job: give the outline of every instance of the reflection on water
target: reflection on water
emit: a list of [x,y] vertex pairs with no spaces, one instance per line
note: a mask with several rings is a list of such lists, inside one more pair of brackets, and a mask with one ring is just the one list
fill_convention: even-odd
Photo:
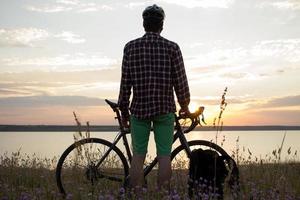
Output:
[[[20,148],[22,153],[32,154],[34,153],[39,156],[52,158],[54,156],[60,156],[65,149],[73,142],[73,132],[0,132],[0,154],[7,152],[9,153],[18,151]],[[244,148],[244,155],[248,157],[248,149],[252,153],[252,157],[264,158],[267,155],[271,155],[273,150],[280,148],[285,131],[222,131],[217,138],[217,142],[220,146],[223,141],[223,148],[230,154],[238,148],[242,154]],[[283,146],[281,158],[287,158],[289,146],[291,153],[289,158],[293,158],[296,149],[299,153],[300,147],[300,131],[287,131]],[[212,131],[195,131],[186,135],[188,140],[207,140],[215,142],[216,140],[216,133]],[[106,139],[110,141],[114,140],[116,133],[112,132],[91,132],[91,137],[96,137]],[[151,157],[154,157],[156,153],[153,134],[151,134],[148,150]],[[123,151],[125,151],[120,140],[118,147]],[[294,158],[299,161],[300,160],[298,155]],[[179,144],[177,140],[175,147]],[[130,137],[128,137],[129,141],[130,143]],[[238,143],[236,142],[238,138]]]

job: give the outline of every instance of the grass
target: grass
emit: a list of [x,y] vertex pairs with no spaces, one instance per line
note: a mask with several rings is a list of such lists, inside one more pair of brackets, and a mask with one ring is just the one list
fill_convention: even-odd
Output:
[[58,199],[58,195],[54,177],[55,170],[54,169],[55,163],[57,162],[56,158],[50,159],[41,159],[34,155],[21,154],[19,151],[10,155],[6,154],[0,156],[0,199],[54,199]]
[[[10,155],[6,154],[0,156],[0,199],[52,199],[62,199],[57,188],[55,178],[55,167],[57,162],[57,158],[49,159],[43,159],[33,155],[31,156],[17,152]],[[240,182],[241,190],[239,199],[300,199],[300,163],[292,160],[278,163],[274,155],[274,162],[265,163],[261,160],[255,161],[249,160],[248,158],[239,164],[240,176]],[[174,171],[172,181],[172,190],[171,194],[164,192],[158,192],[154,189],[143,189],[143,197],[146,199],[171,199],[183,199],[187,198],[186,189],[186,183],[182,181],[183,174],[188,173],[185,171]],[[108,184],[107,189],[96,194],[92,194],[85,191],[81,191],[77,188],[73,189],[78,192],[75,194],[68,194],[67,199],[124,199],[126,198],[122,192],[123,188],[110,188]],[[147,180],[148,184],[154,186],[156,181],[156,173],[153,171]],[[225,188],[225,199],[230,197],[228,188]]]

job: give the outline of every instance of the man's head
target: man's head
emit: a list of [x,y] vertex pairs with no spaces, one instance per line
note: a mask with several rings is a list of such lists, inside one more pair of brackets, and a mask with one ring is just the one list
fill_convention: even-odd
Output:
[[165,16],[164,10],[160,7],[155,4],[154,5],[146,7],[144,11],[143,12],[143,25],[146,32],[158,32],[160,33],[163,29],[163,23]]

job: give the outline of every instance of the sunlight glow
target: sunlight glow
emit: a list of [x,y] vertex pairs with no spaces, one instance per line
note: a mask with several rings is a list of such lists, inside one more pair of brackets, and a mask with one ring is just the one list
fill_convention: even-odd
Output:
[[198,104],[194,102],[190,102],[189,107],[190,112],[195,112],[199,107],[199,105]]

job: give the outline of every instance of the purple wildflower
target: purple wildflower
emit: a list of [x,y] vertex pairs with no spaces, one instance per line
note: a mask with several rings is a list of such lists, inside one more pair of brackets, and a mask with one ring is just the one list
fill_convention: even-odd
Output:
[[99,194],[98,199],[99,200],[104,200],[106,198],[101,194]]
[[119,194],[124,194],[125,192],[125,190],[122,186],[119,191],[121,193]]
[[73,196],[71,193],[68,193],[66,197],[66,200],[71,200]]
[[172,199],[175,200],[180,200],[181,199],[179,194],[174,194],[173,196],[172,194]]

